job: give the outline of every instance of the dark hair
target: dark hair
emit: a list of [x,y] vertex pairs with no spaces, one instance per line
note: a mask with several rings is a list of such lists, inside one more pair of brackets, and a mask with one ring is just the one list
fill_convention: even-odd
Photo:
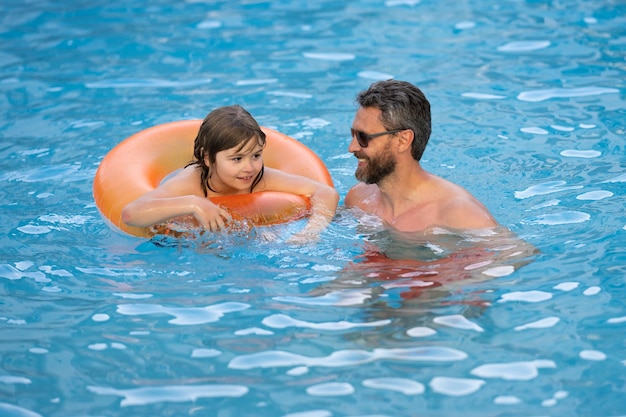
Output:
[[[207,196],[207,188],[212,191],[217,192],[209,187],[208,181],[211,175],[210,168],[205,162],[205,155],[211,164],[215,163],[216,153],[236,147],[240,150],[247,146],[252,140],[256,140],[259,145],[265,146],[266,136],[256,121],[249,112],[239,105],[219,107],[212,111],[204,118],[194,142],[194,161],[188,165],[196,165],[201,171],[201,184],[205,196]],[[251,185],[251,192],[260,181],[264,172],[263,167]]]
[[419,88],[408,82],[390,79],[373,83],[368,89],[360,92],[357,96],[356,101],[362,107],[373,107],[381,110],[381,121],[386,130],[409,129],[414,132],[414,139],[412,144],[411,153],[414,159],[419,161],[423,154],[431,134],[431,121],[430,104],[423,93]]

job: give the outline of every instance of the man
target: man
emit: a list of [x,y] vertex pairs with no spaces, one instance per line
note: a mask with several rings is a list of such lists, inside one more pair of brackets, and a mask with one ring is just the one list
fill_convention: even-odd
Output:
[[358,94],[357,99],[359,106],[352,125],[352,139],[348,149],[359,160],[355,175],[360,182],[349,190],[344,200],[346,207],[356,207],[381,218],[386,225],[402,232],[424,231],[437,226],[452,229],[475,229],[495,227],[497,223],[487,209],[465,189],[442,178],[428,172],[421,167],[420,160],[428,142],[431,132],[430,104],[420,89],[408,82],[393,80],[374,82],[368,89]]

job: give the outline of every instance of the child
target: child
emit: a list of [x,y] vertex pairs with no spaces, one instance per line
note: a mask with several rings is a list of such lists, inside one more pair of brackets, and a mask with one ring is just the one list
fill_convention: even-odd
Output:
[[330,223],[336,211],[339,197],[335,189],[327,185],[302,176],[291,174],[264,166],[262,157],[266,136],[254,118],[240,105],[216,108],[204,118],[194,143],[194,161],[158,187],[130,203],[122,210],[122,221],[130,226],[149,227],[179,216],[192,215],[206,230],[215,231],[222,229],[231,218],[226,210],[212,202],[208,197],[213,197],[265,191],[279,191],[308,196],[311,202],[312,213],[305,227],[289,240],[296,243],[314,239]]

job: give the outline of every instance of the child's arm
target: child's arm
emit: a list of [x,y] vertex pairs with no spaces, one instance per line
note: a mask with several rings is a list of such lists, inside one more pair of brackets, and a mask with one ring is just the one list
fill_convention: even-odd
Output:
[[312,212],[307,223],[303,229],[289,239],[290,242],[297,243],[316,239],[319,235],[331,222],[336,212],[339,199],[339,195],[333,187],[302,176],[290,174],[268,168],[266,168],[264,178],[255,191],[262,191],[267,190],[280,191],[303,195],[309,198],[311,202]]
[[225,220],[230,220],[230,216],[227,211],[213,203],[207,198],[202,195],[202,191],[199,185],[199,177],[192,172],[193,168],[187,168],[155,189],[149,192],[127,205],[122,211],[122,221],[130,226],[147,227],[158,224],[179,216],[191,215],[205,228],[212,231],[216,231],[225,227]]

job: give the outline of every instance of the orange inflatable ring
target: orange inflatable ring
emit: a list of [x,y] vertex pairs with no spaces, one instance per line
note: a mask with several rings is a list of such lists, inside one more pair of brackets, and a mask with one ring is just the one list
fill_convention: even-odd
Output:
[[[193,144],[203,120],[189,120],[168,123],[148,128],[129,137],[113,148],[100,163],[94,178],[93,191],[95,203],[102,215],[116,227],[129,234],[142,237],[152,237],[155,232],[150,228],[134,227],[124,224],[121,219],[122,209],[129,203],[157,187],[167,175],[187,165],[193,158]],[[235,219],[245,219],[257,226],[276,224],[298,219],[309,215],[310,203],[308,197],[282,192],[264,191],[247,194],[210,198],[213,202],[228,209]],[[310,149],[294,139],[273,130],[262,127],[267,136],[263,157],[265,166],[304,176],[334,186],[329,171],[319,157]]]

